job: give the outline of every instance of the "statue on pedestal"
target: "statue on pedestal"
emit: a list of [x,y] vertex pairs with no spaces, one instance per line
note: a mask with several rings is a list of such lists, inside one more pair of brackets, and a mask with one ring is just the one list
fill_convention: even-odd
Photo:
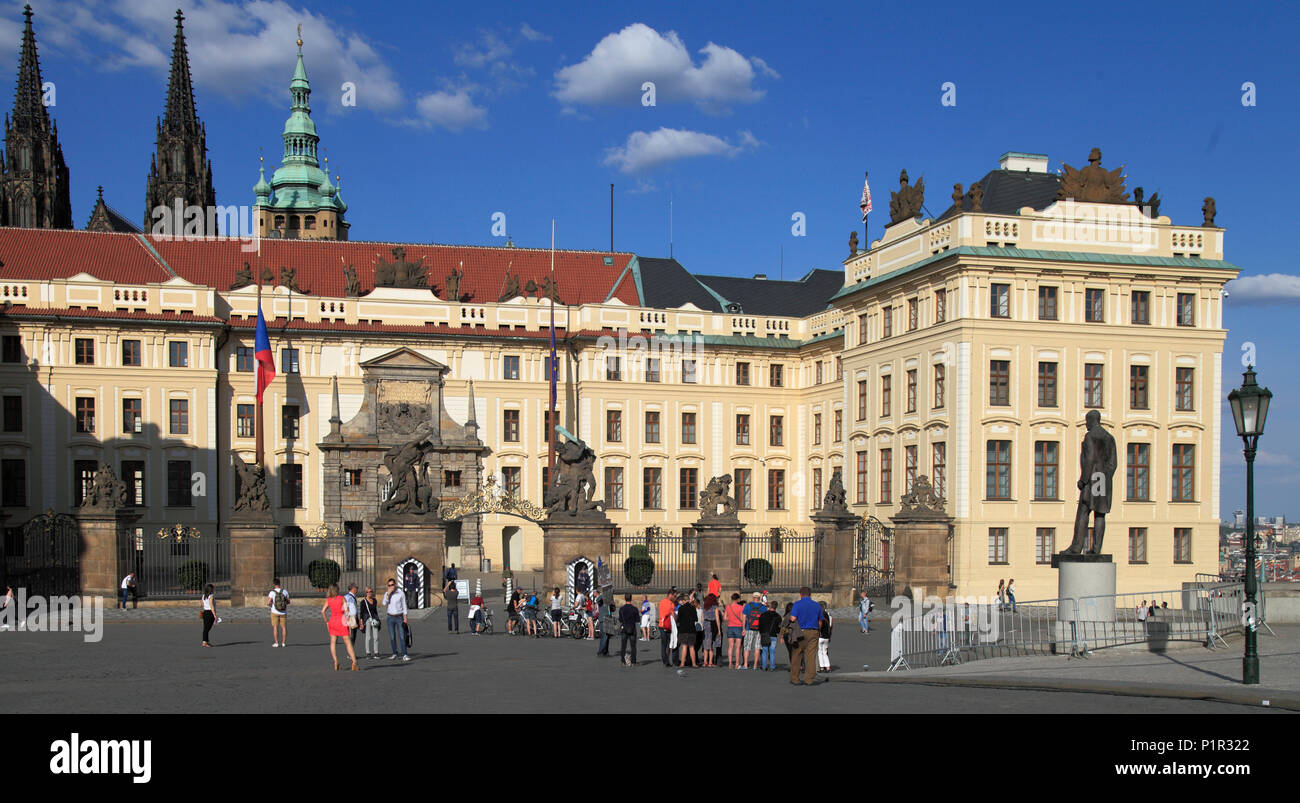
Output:
[[836,468],[831,476],[828,489],[824,497],[821,515],[837,515],[841,516],[850,514],[846,500],[846,491],[842,481],[841,469]]
[[[700,500],[701,520],[719,519],[725,517],[735,518],[737,505],[734,497],[729,494],[732,479],[730,474],[725,474],[710,479],[704,490],[700,494]],[[722,505],[722,511],[717,510]]]
[[392,480],[391,494],[383,506],[383,512],[399,514],[403,513],[422,514],[429,512],[428,506],[429,494],[421,496],[422,485],[429,483],[427,468],[423,471],[425,483],[421,482],[420,472],[425,450],[431,446],[427,431],[422,430],[414,439],[391,449],[385,454],[384,463]]
[[238,452],[231,450],[236,474],[234,511],[266,512],[270,510],[264,467],[257,463],[249,464],[244,461]]
[[557,427],[566,440],[556,447],[557,460],[554,467],[552,480],[544,495],[544,502],[549,518],[553,520],[559,516],[604,518],[604,501],[593,499],[596,486],[594,473],[595,453],[584,441],[570,435],[561,427]]
[[[1081,473],[1077,486],[1081,491],[1076,516],[1073,541],[1063,554],[1100,554],[1105,530],[1105,516],[1110,512],[1113,476],[1117,466],[1117,452],[1115,440],[1100,424],[1100,413],[1095,409],[1088,412],[1085,419],[1087,431],[1082,443],[1080,461]],[[1088,543],[1089,517],[1090,512],[1093,518],[1091,543]]]
[[126,493],[125,484],[117,479],[111,467],[105,464],[101,464],[93,477],[91,485],[85,492],[80,506],[83,510],[112,511],[124,506],[126,501]]

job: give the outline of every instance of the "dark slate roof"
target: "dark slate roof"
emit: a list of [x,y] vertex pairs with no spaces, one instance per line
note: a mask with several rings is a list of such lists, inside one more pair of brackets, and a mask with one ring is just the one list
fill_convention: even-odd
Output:
[[[984,193],[981,200],[982,211],[994,214],[1016,214],[1020,208],[1029,207],[1040,210],[1055,202],[1059,186],[1059,175],[1052,173],[1038,173],[1026,171],[999,170],[991,171],[979,180]],[[969,191],[971,185],[965,185],[966,194],[962,202],[962,209],[970,212],[972,201]],[[957,214],[955,204],[950,204],[946,211],[938,217],[938,221]]]
[[637,256],[640,273],[640,282],[645,306],[662,309],[672,309],[691,303],[703,310],[721,311],[721,303],[674,258],[653,258]]
[[747,314],[803,317],[826,309],[830,298],[844,285],[843,271],[814,269],[800,279],[795,281],[700,275],[695,278],[727,301],[739,305],[739,311]]

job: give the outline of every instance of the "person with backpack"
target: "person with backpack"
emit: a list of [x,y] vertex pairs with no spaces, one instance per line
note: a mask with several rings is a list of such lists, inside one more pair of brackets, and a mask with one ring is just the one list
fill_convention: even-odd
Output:
[[360,609],[358,593],[360,587],[355,583],[349,583],[346,595],[345,595],[348,606],[354,613],[353,620],[353,624],[350,628],[350,635],[349,639],[355,650],[355,640],[362,623],[358,614]]
[[832,628],[832,618],[830,613],[827,609],[825,601],[821,602],[822,619],[819,629],[818,652],[818,671],[829,671],[831,667],[828,654]]
[[743,649],[741,669],[750,669],[749,660],[752,651],[753,657],[753,669],[758,669],[760,660],[761,644],[759,625],[761,617],[766,608],[761,601],[761,594],[755,591],[751,601],[743,607],[742,614],[744,622]]
[[716,667],[716,661],[715,646],[720,643],[723,631],[721,610],[716,596],[711,593],[704,597],[699,615],[703,628],[703,639],[699,649],[703,662],[703,667]]
[[693,596],[683,601],[676,611],[676,624],[678,635],[678,643],[680,648],[679,665],[684,669],[687,665],[686,661],[689,654],[691,667],[698,667],[696,644],[695,637],[699,623],[698,613],[693,603]]
[[609,643],[616,630],[620,628],[618,612],[614,599],[607,591],[602,590],[598,598],[597,609],[599,613],[599,628],[600,632],[597,655],[607,657],[609,653]]
[[535,592],[529,592],[527,599],[524,606],[524,614],[526,629],[526,634],[537,638],[541,638],[537,624],[538,598]]
[[[288,593],[282,589],[280,578],[274,578],[274,588],[268,593],[268,606],[270,610],[273,635],[273,647],[285,647],[287,642],[287,612],[290,602]],[[277,627],[278,626],[279,640],[277,643]]]
[[457,582],[454,578],[446,581],[443,589],[447,619],[447,628],[449,633],[459,634],[459,592]]
[[[638,622],[642,617],[640,611],[632,602],[632,595],[628,592],[624,597],[624,605],[618,610],[618,621],[621,628],[621,643],[619,656],[622,663],[626,666],[635,666],[637,662],[637,632]],[[630,642],[631,648],[631,655],[629,661],[627,649]]]
[[781,636],[781,616],[777,611],[777,603],[775,599],[770,599],[767,604],[767,610],[760,616],[759,627],[761,651],[759,668],[765,671],[775,671],[775,647]]
[[380,628],[379,612],[378,605],[373,588],[366,588],[365,597],[359,601],[359,613],[358,617],[360,628],[365,634],[365,651],[369,659],[378,659]]

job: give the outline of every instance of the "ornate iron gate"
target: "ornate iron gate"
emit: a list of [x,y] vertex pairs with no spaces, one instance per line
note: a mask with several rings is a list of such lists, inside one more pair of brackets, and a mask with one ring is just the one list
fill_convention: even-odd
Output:
[[80,531],[77,521],[70,515],[48,511],[29,520],[22,528],[19,544],[6,544],[6,563],[8,583],[15,588],[26,588],[28,593],[48,596],[80,594],[81,588],[80,565]]
[[887,527],[873,515],[862,520],[857,528],[854,570],[854,586],[859,590],[865,590],[871,596],[894,597],[894,528]]
[[615,593],[661,593],[674,586],[683,589],[692,588],[696,581],[696,537],[691,533],[675,534],[651,525],[639,533],[615,535],[611,540],[609,562]]

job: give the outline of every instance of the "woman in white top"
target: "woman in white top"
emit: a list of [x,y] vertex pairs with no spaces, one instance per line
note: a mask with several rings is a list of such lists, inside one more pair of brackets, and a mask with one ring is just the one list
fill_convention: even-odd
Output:
[[561,637],[561,624],[563,617],[563,595],[558,587],[554,587],[553,593],[550,597],[550,604],[553,635],[557,639]]
[[204,591],[201,603],[201,619],[203,622],[203,635],[202,646],[207,647],[211,647],[209,640],[210,631],[216,620],[215,615],[215,605],[214,586],[211,584],[207,584]]

